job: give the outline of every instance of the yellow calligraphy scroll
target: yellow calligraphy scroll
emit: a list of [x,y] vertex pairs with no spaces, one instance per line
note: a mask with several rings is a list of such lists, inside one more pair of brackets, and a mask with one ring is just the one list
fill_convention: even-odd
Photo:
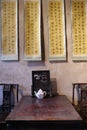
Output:
[[49,32],[49,59],[52,60],[65,60],[66,58],[66,54],[65,39],[65,28],[64,13],[64,1],[62,0],[48,0],[48,16]]
[[72,15],[72,38],[73,46],[72,44],[73,48],[72,50],[73,52],[72,51],[73,59],[75,60],[87,60],[86,56],[87,58],[87,20],[86,16],[87,18],[86,6],[87,8],[86,4],[86,0],[72,0],[72,11],[71,9]]
[[25,30],[25,35],[24,33],[25,38],[24,49],[24,54],[28,61],[29,60],[33,60],[33,58],[37,60],[38,59],[40,59],[41,55],[41,47],[40,49],[41,45],[40,47],[41,42],[40,44],[41,40],[40,42],[41,37],[40,34],[41,36],[40,31],[40,1],[38,0],[32,0],[34,1],[30,0],[25,0],[24,5],[24,18],[25,26],[24,24]]
[[[9,60],[10,57],[12,59],[13,56],[13,59],[17,59],[17,1],[13,0],[1,0],[1,19],[2,35],[2,59],[4,59],[4,58],[8,60]],[[5,58],[6,57],[8,58]]]

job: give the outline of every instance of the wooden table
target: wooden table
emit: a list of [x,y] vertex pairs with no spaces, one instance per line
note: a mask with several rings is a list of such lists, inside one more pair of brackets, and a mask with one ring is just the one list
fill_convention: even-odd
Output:
[[7,126],[8,126],[7,130],[12,130],[13,127],[13,130],[25,130],[25,128],[29,130],[30,128],[34,130],[38,129],[43,130],[53,129],[62,130],[71,130],[69,129],[76,130],[80,130],[81,128],[82,119],[81,118],[74,108],[70,102],[67,98],[66,96],[56,96],[48,98],[41,99],[39,100],[35,98],[33,98],[29,96],[23,96],[22,99],[14,109],[9,115],[6,120]]

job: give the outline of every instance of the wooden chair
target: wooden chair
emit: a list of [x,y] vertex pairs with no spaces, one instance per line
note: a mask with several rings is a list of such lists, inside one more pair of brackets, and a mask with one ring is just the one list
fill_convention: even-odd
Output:
[[[84,123],[84,125],[86,128],[87,130],[87,83],[74,83],[73,86],[73,94],[72,103],[75,108],[82,118]],[[77,93],[78,101],[77,105],[75,105],[75,100],[74,102],[75,98],[75,89]]]
[[19,88],[18,84],[0,84],[0,87],[3,87],[3,98],[2,105],[0,107],[0,130],[4,130],[6,126],[5,121],[6,118],[14,107],[15,105],[18,101],[18,88]]

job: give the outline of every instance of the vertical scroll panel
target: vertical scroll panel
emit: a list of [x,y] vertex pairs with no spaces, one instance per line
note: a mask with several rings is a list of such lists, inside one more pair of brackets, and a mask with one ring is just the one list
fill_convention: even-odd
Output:
[[71,10],[72,26],[72,60],[76,61],[80,61],[80,60],[82,61],[87,60],[87,0],[71,0]]
[[30,61],[37,61],[41,60],[41,1],[39,0],[24,0],[24,59]]
[[48,23],[49,29],[48,27],[49,39],[49,60],[52,61],[62,61],[64,60],[65,62],[66,58],[66,46],[65,31],[65,23],[64,8],[64,0],[48,0]]
[[1,60],[18,60],[18,11],[17,13],[18,4],[17,0],[1,0],[0,3],[1,11],[0,9],[1,23],[0,21],[1,25]]

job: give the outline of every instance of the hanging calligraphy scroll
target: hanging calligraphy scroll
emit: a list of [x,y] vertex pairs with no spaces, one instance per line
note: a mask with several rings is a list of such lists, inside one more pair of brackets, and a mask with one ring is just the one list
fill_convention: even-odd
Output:
[[41,29],[40,31],[41,23],[41,8],[40,10],[41,5],[41,1],[39,0],[24,0],[24,59],[26,60],[33,61],[37,61],[41,60]]
[[49,34],[49,60],[52,61],[61,61],[66,60],[66,47],[65,32],[65,24],[64,9],[64,0],[48,0],[48,18]]
[[82,61],[87,60],[87,7],[86,3],[87,5],[87,0],[71,0],[71,8],[72,24],[72,44],[73,42],[72,47],[72,58],[74,61],[78,61],[80,60]]
[[1,39],[0,37],[1,41],[1,60],[18,60],[18,33],[17,29],[18,31],[17,14],[17,0],[1,0],[0,3],[0,16],[1,22],[0,20],[1,26],[0,24],[1,32]]

